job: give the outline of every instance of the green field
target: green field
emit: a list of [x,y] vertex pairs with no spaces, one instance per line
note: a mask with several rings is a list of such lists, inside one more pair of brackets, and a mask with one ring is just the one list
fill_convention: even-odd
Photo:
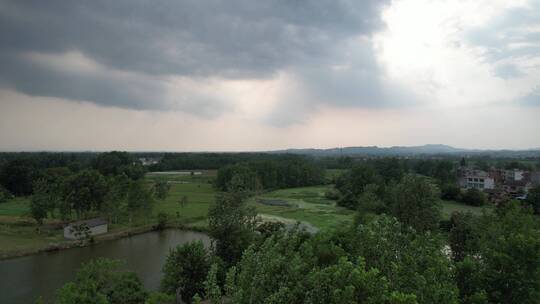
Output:
[[[152,214],[147,214],[136,216],[130,226],[126,223],[110,225],[108,236],[117,233],[130,231],[138,228],[150,226],[157,222],[157,214],[164,211],[168,216],[170,223],[195,228],[203,228],[207,226],[207,214],[209,206],[214,200],[215,194],[211,182],[217,172],[208,170],[199,175],[156,175],[150,174],[146,178],[149,183],[155,178],[163,178],[171,182],[171,189],[167,198],[163,200],[156,200],[154,206]],[[58,245],[64,242],[62,229],[54,226],[59,220],[48,219],[39,231],[33,220],[29,216],[29,198],[17,198],[0,204],[0,257],[42,249],[54,244]],[[179,202],[183,196],[187,196],[188,202],[183,208]]]
[[[297,221],[306,222],[320,229],[330,229],[351,223],[354,216],[354,211],[335,206],[335,202],[325,198],[324,193],[333,186],[327,185],[324,186],[319,186],[296,188],[278,190],[263,194],[250,199],[249,204],[255,207],[258,213],[263,215],[267,215],[279,218],[291,219]],[[287,205],[280,206],[268,205],[262,202],[269,201],[277,201],[285,201]]]
[[[148,183],[152,183],[156,179],[165,179],[171,184],[171,189],[167,198],[163,200],[156,200],[151,214],[138,215],[130,225],[124,221],[120,224],[111,224],[109,235],[117,233],[130,231],[157,224],[157,214],[161,212],[167,213],[170,224],[199,229],[207,228],[207,215],[210,205],[214,202],[216,192],[211,184],[216,174],[216,170],[207,170],[197,174],[148,174],[145,178]],[[309,228],[326,230],[349,224],[353,221],[355,212],[335,205],[335,202],[327,199],[324,194],[332,185],[317,186],[275,190],[250,198],[248,204],[254,207],[263,220],[275,220],[290,224],[300,222]],[[17,198],[8,202],[0,204],[0,256],[8,255],[19,252],[33,251],[44,248],[52,244],[60,244],[65,241],[62,236],[62,231],[58,226],[59,219],[48,219],[39,231],[33,220],[29,216],[29,198]],[[453,201],[442,201],[442,208],[443,218],[448,219],[453,211],[471,212],[476,215],[481,215],[483,208],[464,205]],[[343,170],[329,170],[326,177],[339,175]],[[186,195],[187,201],[186,206],[181,206],[180,201]],[[277,205],[270,202],[278,202]]]
[[17,217],[28,216],[30,212],[29,207],[29,198],[25,197],[18,197],[16,198],[4,203],[0,203],[0,216],[15,216]]
[[485,209],[485,212],[491,212],[492,208],[492,207],[488,206],[482,207],[477,207],[463,204],[458,202],[452,201],[443,201],[441,202],[442,206],[442,213],[443,219],[450,219],[451,214],[454,212],[462,212],[464,213],[469,212],[475,215],[482,215],[482,213]]

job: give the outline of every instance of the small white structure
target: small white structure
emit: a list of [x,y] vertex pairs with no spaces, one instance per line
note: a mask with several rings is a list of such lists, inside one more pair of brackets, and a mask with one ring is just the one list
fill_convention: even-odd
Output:
[[524,179],[525,172],[521,170],[515,169],[511,170],[505,170],[505,180],[508,181],[520,181]]
[[482,190],[491,190],[495,188],[495,183],[493,178],[486,172],[479,170],[467,170],[460,179],[460,186],[466,189],[470,189],[472,188]]
[[103,219],[97,218],[95,219],[85,220],[71,223],[64,228],[64,237],[67,239],[77,240],[96,235],[107,233],[108,229],[108,223]]

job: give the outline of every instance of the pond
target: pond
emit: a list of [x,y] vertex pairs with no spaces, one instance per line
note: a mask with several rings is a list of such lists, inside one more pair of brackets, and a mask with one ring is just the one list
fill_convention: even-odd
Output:
[[210,243],[210,239],[206,234],[197,232],[170,229],[165,231],[155,232],[150,232],[126,238],[99,243],[92,246],[44,253],[12,259],[0,261],[0,302],[8,304],[34,303],[37,297],[42,296],[47,300],[52,299],[56,290],[65,283],[74,279],[76,271],[81,264],[95,258],[101,257],[125,260],[127,269],[136,272],[146,288],[150,290],[157,290],[162,276],[161,269],[165,261],[170,248],[195,240],[201,240],[208,247]]

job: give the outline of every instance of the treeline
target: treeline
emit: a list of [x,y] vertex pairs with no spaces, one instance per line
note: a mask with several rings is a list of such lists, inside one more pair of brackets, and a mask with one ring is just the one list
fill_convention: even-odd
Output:
[[107,176],[124,174],[131,179],[136,180],[144,176],[146,170],[134,156],[126,152],[120,152],[115,151],[104,153],[4,153],[0,153],[0,190],[1,188],[16,196],[23,196],[33,194],[33,185],[37,180],[49,178],[49,175],[66,175],[68,172],[75,173],[85,170],[96,170],[102,175]]
[[133,180],[124,173],[105,176],[95,169],[87,169],[74,173],[66,169],[48,169],[43,172],[41,177],[32,183],[33,193],[30,203],[31,216],[40,224],[48,217],[69,220],[73,218],[82,219],[95,216],[101,216],[107,218],[111,222],[116,223],[123,219],[131,221],[135,214],[149,213],[152,209],[154,191],[141,180]]
[[309,157],[298,155],[262,153],[247,152],[243,153],[176,153],[154,154],[145,154],[147,157],[159,159],[159,163],[150,166],[150,171],[165,171],[178,170],[201,169],[218,169],[228,165],[231,165],[240,163],[260,161],[281,161],[305,159]]
[[32,195],[30,199],[30,214],[40,225],[47,217],[68,220],[74,218],[81,219],[99,215],[107,218],[112,222],[117,222],[122,219],[131,219],[138,213],[147,212],[152,209],[153,196],[157,191],[151,188],[142,181],[145,171],[144,167],[131,155],[125,152],[113,152],[97,154],[94,158],[82,153],[80,158],[74,157],[67,154],[33,154],[7,160],[0,170],[0,196],[9,198],[15,195]]
[[287,188],[317,185],[324,183],[324,170],[314,162],[304,158],[291,158],[293,159],[273,160],[261,160],[250,162],[228,165],[219,169],[215,183],[216,188],[221,191],[255,191],[265,189]]
[[540,296],[540,221],[529,209],[512,203],[499,206],[494,213],[477,216],[460,213],[453,214],[449,232],[444,234],[434,230],[416,230],[409,224],[389,215],[381,215],[344,226],[337,230],[323,232],[313,235],[294,229],[285,229],[284,224],[259,222],[253,210],[247,207],[239,193],[221,193],[209,211],[209,233],[215,244],[207,250],[201,242],[191,242],[171,250],[164,266],[160,292],[148,293],[134,273],[121,272],[116,263],[102,260],[85,265],[74,282],[66,284],[58,293],[57,304],[90,303],[84,299],[101,299],[100,303],[177,303],[180,299],[187,303],[200,303],[203,298],[213,303],[264,304],[292,303],[327,304],[349,303],[422,304],[440,304],[537,303]]

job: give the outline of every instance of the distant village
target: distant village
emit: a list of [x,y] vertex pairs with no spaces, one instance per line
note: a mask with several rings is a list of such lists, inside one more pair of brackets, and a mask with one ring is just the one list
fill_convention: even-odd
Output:
[[529,189],[534,187],[540,185],[540,171],[529,171],[518,169],[503,169],[491,168],[487,171],[476,169],[469,167],[463,166],[458,169],[458,174],[459,186],[464,189],[477,189],[485,193],[490,201],[496,203],[508,199],[513,199],[522,200],[526,199]]

